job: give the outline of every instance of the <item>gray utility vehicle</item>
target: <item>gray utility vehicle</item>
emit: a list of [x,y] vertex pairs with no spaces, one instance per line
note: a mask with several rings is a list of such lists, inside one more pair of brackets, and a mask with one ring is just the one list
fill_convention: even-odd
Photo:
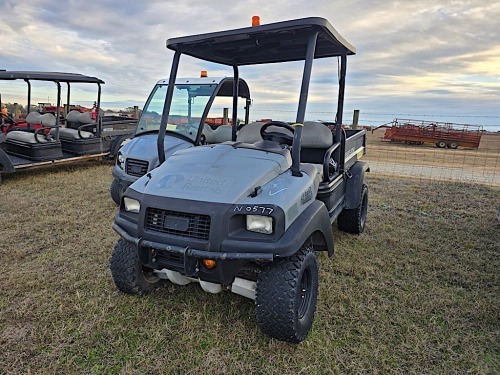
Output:
[[[124,193],[113,227],[120,237],[111,256],[110,266],[115,285],[123,292],[144,295],[167,279],[181,285],[197,281],[205,291],[216,293],[226,289],[255,300],[257,322],[263,332],[278,339],[293,342],[304,340],[312,325],[318,293],[318,271],[316,251],[324,251],[332,257],[334,249],[332,224],[336,219],[340,230],[359,234],[364,230],[368,201],[368,189],[364,181],[368,164],[358,160],[365,152],[365,130],[342,130],[342,118],[347,55],[355,54],[355,49],[342,38],[329,22],[321,18],[306,18],[246,28],[178,38],[167,40],[167,47],[175,51],[158,140],[158,154],[161,165],[135,182]],[[305,60],[296,121],[293,125],[276,121],[244,125],[239,131],[235,141],[178,150],[165,161],[164,138],[171,107],[175,77],[182,53],[204,60],[232,66],[236,81],[239,66]],[[313,59],[337,56],[340,63],[336,121],[334,131],[321,122],[304,122]],[[233,111],[233,124],[238,116]],[[235,89],[234,102],[238,99]]]
[[[175,82],[170,113],[164,141],[165,159],[176,151],[200,145],[202,143],[216,143],[233,139],[231,127],[222,125],[213,129],[206,124],[207,119],[215,99],[220,105],[220,98],[233,98],[233,77],[227,77],[221,78],[201,77],[199,78],[177,78]],[[110,194],[113,200],[118,204],[123,193],[131,184],[151,170],[158,166],[158,153],[156,145],[168,86],[168,79],[164,79],[157,82],[146,103],[139,121],[134,138],[123,146],[118,152],[115,165],[112,172],[114,179],[110,187]],[[239,96],[245,100],[245,124],[248,123],[249,110],[251,102],[249,88],[245,81],[241,79],[238,90]]]
[[[100,79],[79,74],[52,72],[20,71],[0,71],[0,81],[24,80],[28,86],[27,107],[29,112],[24,120],[14,119],[8,116],[2,115],[2,124],[0,136],[0,174],[17,172],[17,170],[61,163],[75,162],[87,159],[99,159],[109,156],[114,157],[122,142],[134,134],[138,119],[129,118],[124,116],[103,116],[100,109],[101,85],[105,83]],[[57,88],[55,113],[40,113],[32,110],[31,101],[32,82],[54,82]],[[93,117],[91,112],[70,111],[71,87],[75,83],[85,83],[96,84],[98,89],[96,103]],[[64,112],[61,102],[61,84],[66,84],[67,103]]]

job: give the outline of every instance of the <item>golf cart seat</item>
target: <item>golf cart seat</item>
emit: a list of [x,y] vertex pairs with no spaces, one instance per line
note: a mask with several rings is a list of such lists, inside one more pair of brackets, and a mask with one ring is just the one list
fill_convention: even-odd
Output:
[[30,112],[27,116],[25,120],[29,125],[39,125],[43,126],[52,127],[56,125],[56,120],[55,116],[51,113],[39,114],[41,113],[35,112]]
[[6,141],[14,141],[22,143],[30,144],[45,143],[54,142],[55,140],[52,136],[47,136],[40,132],[36,132],[34,133],[21,130],[13,130],[15,131],[8,132],[6,136]]
[[77,130],[83,126],[88,129],[92,127],[92,125],[96,125],[96,120],[91,118],[91,112],[80,112],[76,110],[71,110],[66,116],[66,128],[73,129]]
[[[334,141],[334,135],[327,126],[320,122],[306,121],[303,128],[301,139],[301,162],[313,164],[321,175],[323,180],[325,179],[324,175],[325,167],[327,171]],[[260,134],[260,130],[265,123],[263,122],[256,122],[243,126],[237,134],[237,141],[248,143],[252,143],[258,147],[263,142]],[[275,132],[289,133],[282,128],[270,127],[269,130]]]
[[[301,147],[303,148],[322,149],[331,147],[333,144],[333,136],[331,130],[321,122],[305,121],[301,139]],[[266,122],[256,122],[245,125],[241,128],[237,135],[237,142],[254,143],[262,140],[260,130],[265,123]],[[290,133],[282,128],[271,126],[268,131],[290,134]]]
[[[70,141],[74,140],[85,139],[94,137],[94,134],[91,132],[76,129],[68,128],[61,128],[63,127],[59,128],[59,139],[62,140],[66,140]],[[56,129],[54,128],[50,130],[50,134],[55,135],[56,133]]]
[[332,132],[327,126],[320,122],[305,121],[301,139],[301,161],[306,163],[323,164],[323,160],[326,152],[334,143],[334,137]]
[[52,127],[44,126],[33,133],[28,131],[16,130],[8,132],[5,140],[2,145],[6,152],[10,154],[15,155],[35,161],[42,161],[59,159],[63,157],[61,143],[50,135],[46,135],[45,132]]
[[209,144],[221,143],[232,140],[232,127],[228,125],[221,125],[214,129],[212,129],[209,125],[205,125],[203,130],[203,134],[204,134],[206,138],[206,142]]
[[[59,138],[62,144],[62,150],[78,156],[89,154],[109,152],[111,145],[111,141],[105,141],[96,135],[91,131],[96,125],[96,121],[91,118],[91,112],[81,112],[74,110],[69,112],[66,118],[67,123],[65,128],[59,128]],[[56,129],[52,129],[51,134],[56,135]]]
[[[262,140],[262,137],[260,135],[260,130],[265,123],[266,122],[252,122],[241,127],[237,134],[236,141],[246,143],[254,143]],[[282,129],[273,127],[272,130],[275,131],[282,131]]]
[[35,112],[30,112],[26,118],[26,123],[30,125],[37,125],[42,126],[32,132],[22,129],[11,131],[7,133],[5,143],[8,153],[30,158],[32,160],[47,160],[56,158],[60,155],[62,158],[61,148],[61,144],[51,136],[46,134],[48,130],[56,125],[56,119],[54,115],[50,113],[42,114]]

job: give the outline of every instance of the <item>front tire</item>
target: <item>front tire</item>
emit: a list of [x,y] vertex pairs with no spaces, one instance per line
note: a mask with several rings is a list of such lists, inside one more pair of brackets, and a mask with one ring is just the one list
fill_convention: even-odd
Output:
[[121,196],[121,186],[119,181],[115,179],[114,179],[111,184],[110,187],[110,195],[113,201],[118,205],[120,204]]
[[363,184],[359,202],[357,207],[353,209],[344,209],[340,214],[337,219],[337,225],[340,230],[348,233],[357,234],[361,234],[364,230],[367,215],[368,205],[368,189],[367,185]]
[[142,296],[149,293],[162,284],[163,280],[154,274],[153,270],[143,266],[138,258],[137,247],[132,243],[120,238],[116,244],[110,260],[110,267],[114,283],[119,290],[123,292]]
[[277,339],[293,343],[299,343],[305,339],[312,326],[317,302],[318,286],[318,269],[316,256],[311,246],[303,246],[296,254],[288,258],[278,260],[267,266],[259,273],[257,281],[256,308],[256,318],[262,332]]

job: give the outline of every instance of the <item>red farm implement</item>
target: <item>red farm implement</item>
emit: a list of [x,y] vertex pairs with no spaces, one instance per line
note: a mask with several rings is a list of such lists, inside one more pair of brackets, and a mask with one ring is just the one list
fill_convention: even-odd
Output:
[[382,125],[372,130],[372,132],[381,128],[386,128],[385,133],[380,139],[391,142],[403,142],[406,144],[411,144],[420,145],[426,143],[434,144],[439,148],[450,148],[455,149],[459,146],[469,148],[478,148],[481,139],[482,131],[480,126],[429,121],[402,119],[396,119],[391,123]]

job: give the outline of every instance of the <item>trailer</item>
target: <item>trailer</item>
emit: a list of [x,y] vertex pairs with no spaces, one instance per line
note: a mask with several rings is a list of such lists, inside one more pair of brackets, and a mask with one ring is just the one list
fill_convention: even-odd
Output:
[[[72,73],[20,71],[0,71],[0,81],[21,80],[27,82],[27,104],[28,112],[24,120],[14,119],[8,115],[2,113],[0,132],[0,174],[17,172],[17,170],[62,163],[76,162],[86,159],[100,159],[114,156],[123,142],[134,135],[138,120],[122,116],[104,116],[100,109],[101,85],[105,83],[98,78]],[[67,102],[66,109],[74,108],[70,105],[70,89],[73,83],[97,84],[97,96],[93,110],[89,112],[81,112],[80,110],[62,111],[61,88],[62,84],[66,85]],[[31,101],[31,94],[32,84],[40,81],[51,82],[55,83],[57,102],[54,113],[49,112],[43,113],[32,110]]]
[[482,131],[482,127],[473,125],[442,122],[414,120],[406,119],[394,119],[391,123],[382,125],[372,129],[372,134],[376,130],[382,128],[386,129],[384,134],[380,139],[391,142],[404,142],[405,144],[420,145],[425,143],[434,144],[439,148],[443,148],[447,147],[453,149],[460,147],[471,148],[478,148],[481,139]]

